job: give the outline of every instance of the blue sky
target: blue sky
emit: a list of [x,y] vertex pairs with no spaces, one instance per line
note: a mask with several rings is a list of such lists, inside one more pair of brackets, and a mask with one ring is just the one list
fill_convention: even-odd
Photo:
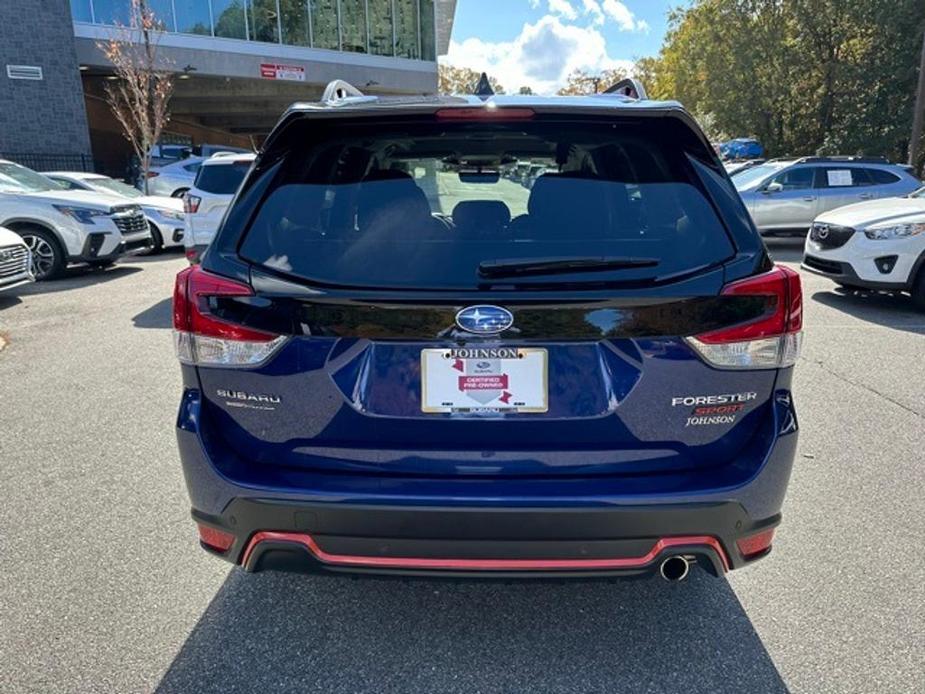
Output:
[[450,50],[442,60],[450,64],[488,71],[510,92],[526,85],[541,93],[554,93],[573,69],[596,71],[608,68],[627,68],[635,58],[657,54],[667,27],[667,13],[670,8],[687,3],[681,0],[458,0]]

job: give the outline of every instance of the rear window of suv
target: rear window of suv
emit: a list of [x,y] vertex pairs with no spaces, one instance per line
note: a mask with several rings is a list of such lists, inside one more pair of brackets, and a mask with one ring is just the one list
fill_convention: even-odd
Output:
[[[238,251],[244,259],[269,269],[322,284],[375,288],[471,289],[500,284],[643,282],[698,270],[727,260],[734,252],[727,231],[704,192],[685,149],[696,141],[688,129],[629,122],[618,127],[613,121],[543,122],[441,123],[432,120],[374,127],[296,123],[281,148],[288,150],[251,221]],[[507,274],[497,266],[523,266],[548,261],[556,266],[549,273],[537,268]],[[569,270],[570,260],[584,262],[585,268]],[[611,264],[604,267],[586,267],[602,259]]]
[[218,164],[205,164],[200,167],[193,186],[207,193],[226,195],[234,194],[251,166],[251,161],[245,160]]

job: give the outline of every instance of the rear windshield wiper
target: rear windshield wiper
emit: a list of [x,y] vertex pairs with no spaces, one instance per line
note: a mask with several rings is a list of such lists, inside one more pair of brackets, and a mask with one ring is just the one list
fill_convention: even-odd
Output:
[[484,261],[479,264],[478,271],[480,276],[488,278],[531,275],[560,274],[655,267],[660,263],[657,258],[597,256],[599,257],[558,257],[511,259]]

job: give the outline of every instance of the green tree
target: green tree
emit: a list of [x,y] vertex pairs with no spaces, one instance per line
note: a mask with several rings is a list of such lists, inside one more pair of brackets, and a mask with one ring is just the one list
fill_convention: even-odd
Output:
[[[472,94],[479,80],[481,73],[468,68],[452,66],[441,62],[438,66],[438,93],[447,95],[458,94]],[[504,87],[494,78],[489,75],[489,82],[496,94],[505,94]]]
[[710,122],[713,133],[758,137],[772,155],[831,153],[883,155],[900,160],[908,143],[918,59],[925,19],[921,0],[696,0],[688,7],[670,12],[669,30],[658,57],[639,60],[635,69],[652,97],[677,99],[693,112]]
[[599,73],[591,73],[577,69],[568,76],[566,84],[557,93],[561,95],[577,95],[592,94],[602,92],[614,84],[625,78],[626,74],[620,70],[605,70]]

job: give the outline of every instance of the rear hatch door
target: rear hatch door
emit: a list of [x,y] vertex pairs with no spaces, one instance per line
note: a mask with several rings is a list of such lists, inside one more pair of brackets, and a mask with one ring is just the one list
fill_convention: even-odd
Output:
[[[718,369],[706,363],[685,339],[758,318],[769,308],[763,298],[721,295],[732,263],[743,266],[743,252],[708,185],[729,184],[721,175],[705,183],[702,170],[709,157],[687,125],[632,118],[616,127],[613,120],[539,117],[472,123],[429,118],[298,127],[284,141],[302,143],[255,182],[261,200],[233,245],[236,262],[244,262],[256,296],[218,298],[210,307],[217,319],[288,337],[268,362],[256,368],[199,368],[202,391],[215,434],[232,450],[259,464],[367,474],[507,476],[590,475],[691,470],[727,464],[767,431],[776,370]],[[527,161],[545,171],[527,188],[513,173]],[[760,242],[744,265],[761,263]]]

